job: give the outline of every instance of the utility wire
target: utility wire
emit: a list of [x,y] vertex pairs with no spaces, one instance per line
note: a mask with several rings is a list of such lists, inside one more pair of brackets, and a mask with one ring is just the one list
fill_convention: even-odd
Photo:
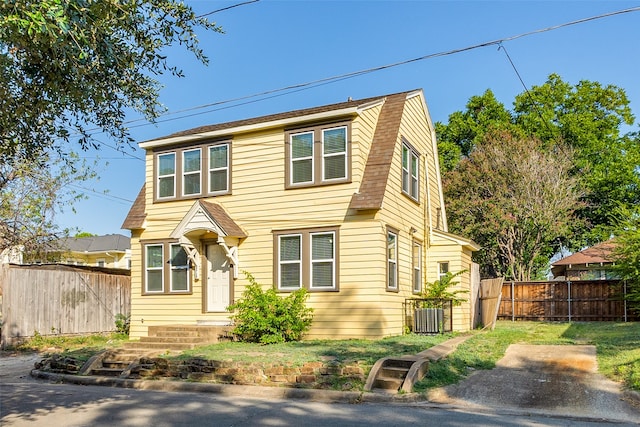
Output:
[[[640,11],[640,6],[602,14],[527,32],[512,36],[480,43],[456,49],[429,54],[393,63],[311,81],[265,91],[258,93],[205,104],[162,114],[158,117],[168,116],[206,108],[258,98],[277,93],[290,91],[296,89],[302,90],[317,86],[380,71],[434,58],[447,56],[494,45],[500,45],[505,42],[516,40],[521,38],[587,22],[622,14]],[[150,123],[146,123],[131,127],[143,127],[170,120],[157,120]],[[123,123],[128,124],[148,120],[144,118],[138,118]],[[197,114],[191,114],[178,117],[178,119],[191,117]],[[244,102],[227,108],[247,104],[251,102]],[[262,101],[262,98],[252,102]],[[204,114],[208,112],[198,114]]]
[[250,0],[252,1],[247,1],[229,6],[224,8],[219,9],[197,16],[195,17],[197,18],[201,18],[220,12],[235,8],[236,7],[242,6],[260,1],[261,0]]

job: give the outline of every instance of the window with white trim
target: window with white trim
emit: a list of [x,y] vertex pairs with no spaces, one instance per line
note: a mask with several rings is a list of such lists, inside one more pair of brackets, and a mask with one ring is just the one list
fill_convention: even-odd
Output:
[[159,242],[153,243],[143,244],[144,258],[143,294],[160,294],[191,293],[191,265],[185,249],[179,243]]
[[422,245],[418,242],[414,240],[412,250],[412,258],[413,270],[412,285],[414,293],[420,293],[422,290]]
[[350,148],[349,138],[350,134],[350,123],[322,125],[292,130],[285,132],[286,152],[286,177],[285,188],[291,188],[348,182],[350,178],[349,152]]
[[446,262],[439,262],[438,265],[439,275],[438,273],[439,279],[440,280],[441,280],[446,276],[449,271],[449,263],[448,261]]
[[220,144],[209,147],[209,194],[226,193],[229,188],[229,144]]
[[395,291],[398,290],[398,234],[393,231],[388,231],[387,234],[387,290],[391,290]]
[[276,253],[274,255],[275,264],[274,273],[274,281],[279,291],[291,291],[304,288],[314,291],[333,291],[338,289],[338,230],[334,227],[317,229],[281,231],[274,233]]
[[182,193],[184,196],[195,195],[199,195],[201,192],[201,149],[196,149],[182,151],[182,167],[183,171],[182,182]]
[[175,197],[176,160],[176,156],[174,152],[158,155],[157,160],[158,165],[157,180],[157,198],[159,199]]
[[416,201],[419,201],[419,155],[406,143],[402,143],[402,192]]

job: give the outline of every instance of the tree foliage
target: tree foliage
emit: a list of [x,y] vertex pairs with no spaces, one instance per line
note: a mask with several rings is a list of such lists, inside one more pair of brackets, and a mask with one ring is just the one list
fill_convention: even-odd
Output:
[[441,307],[444,300],[450,300],[453,306],[459,306],[468,299],[461,296],[463,294],[468,294],[470,290],[464,289],[450,289],[458,286],[460,282],[453,280],[457,277],[467,272],[469,270],[462,270],[455,273],[448,272],[441,278],[430,283],[427,283],[420,297],[430,300],[437,300],[431,304]]
[[619,277],[627,282],[627,296],[633,308],[636,312],[640,313],[640,207],[633,210],[619,210],[616,215],[618,219],[618,227],[615,239],[616,244],[612,256],[615,263],[613,268]]
[[158,99],[159,84],[153,77],[167,72],[180,77],[182,71],[169,63],[164,49],[175,44],[182,45],[199,60],[206,63],[207,59],[199,47],[195,31],[199,27],[217,31],[222,30],[204,18],[196,17],[191,8],[176,0],[22,0],[0,2],[0,160],[5,161],[21,158],[36,160],[45,149],[55,147],[61,150],[64,144],[76,139],[83,149],[95,145],[91,138],[91,131],[103,132],[118,143],[130,143],[131,139],[125,124],[125,113],[129,108],[152,121],[162,111]]
[[[571,166],[571,175],[579,179],[582,195],[583,206],[574,213],[582,228],[573,230],[566,243],[571,247],[576,248],[608,238],[614,226],[611,212],[620,207],[630,207],[640,203],[640,137],[634,132],[622,134],[622,125],[632,125],[634,120],[625,91],[617,87],[584,80],[573,86],[565,82],[556,74],[551,74],[545,83],[517,96],[511,112],[497,101],[491,90],[470,99],[464,112],[456,112],[450,115],[448,124],[437,123],[439,147],[443,152],[441,159],[444,175],[458,167],[459,162],[471,155],[487,135],[500,131],[507,131],[517,138],[535,138],[540,141],[539,150],[550,152],[563,144],[573,150],[573,159],[565,159]],[[454,229],[459,227],[454,220],[449,222]]]
[[[66,235],[67,231],[58,229],[55,219],[57,214],[67,209],[73,209],[73,203],[83,198],[83,194],[71,186],[95,178],[93,168],[75,154],[71,153],[66,155],[64,160],[51,155],[32,161],[22,159],[11,162],[0,162],[0,252],[10,248],[19,247],[26,253],[37,257],[38,253],[48,247],[50,243]],[[42,162],[48,163],[48,168],[41,167]]]
[[559,239],[564,238],[575,224],[573,213],[579,206],[580,193],[577,179],[568,176],[572,164],[572,150],[559,145],[552,150],[542,150],[543,142],[539,140],[514,138],[509,132],[503,132],[485,136],[456,168],[445,175],[443,185],[450,227],[456,232],[470,237],[483,247],[478,260],[484,277],[502,276],[517,280],[528,280],[538,274],[557,245]]

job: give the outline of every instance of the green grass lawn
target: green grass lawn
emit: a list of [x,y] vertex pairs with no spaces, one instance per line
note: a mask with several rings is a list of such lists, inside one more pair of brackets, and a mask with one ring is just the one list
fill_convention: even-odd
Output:
[[[432,364],[426,377],[416,385],[415,390],[420,391],[457,382],[475,369],[491,369],[504,354],[508,346],[515,343],[572,345],[577,344],[592,344],[596,346],[600,372],[611,379],[622,383],[630,389],[640,390],[640,323],[615,323],[607,322],[571,323],[517,322],[499,321],[494,331],[471,331],[471,337],[446,359]],[[381,357],[415,354],[452,337],[451,333],[437,336],[408,335],[375,340],[318,340],[268,345],[229,342],[200,347],[187,351],[176,357],[181,358],[199,357],[214,360],[230,360],[249,363],[279,361],[291,367],[314,361],[333,361],[344,364],[357,362],[368,370]],[[120,346],[127,336],[114,334],[83,337],[36,337],[16,349],[21,351],[58,352],[84,360],[101,350]]]

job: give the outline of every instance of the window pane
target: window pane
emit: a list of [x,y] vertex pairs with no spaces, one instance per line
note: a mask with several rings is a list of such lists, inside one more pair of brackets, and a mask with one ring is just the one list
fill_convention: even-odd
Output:
[[184,195],[196,194],[200,194],[200,173],[189,174],[184,176],[183,180],[184,188]]
[[332,232],[327,234],[314,234],[311,236],[312,240],[312,260],[332,260],[334,255],[334,243],[333,245],[334,237]]
[[209,187],[210,187],[209,191],[214,192],[227,191],[227,169],[220,169],[222,170],[210,171]]
[[307,157],[311,157],[313,154],[313,132],[298,134],[291,136],[291,141],[292,159],[295,159]]
[[402,172],[402,189],[405,193],[409,193],[409,172],[405,169],[403,169]]
[[162,270],[147,270],[146,291],[149,292],[163,292],[162,283]]
[[297,236],[280,236],[280,261],[297,261],[301,260],[301,236],[295,235]]
[[159,178],[159,192],[158,197],[172,197],[174,194],[174,176]]
[[313,169],[312,164],[312,160],[310,159],[308,160],[304,160],[294,161],[292,164],[293,171],[292,178],[292,183],[311,182],[312,180],[312,173]]
[[392,233],[388,233],[388,259],[391,260],[395,260],[396,258],[396,243],[397,237],[396,235]]
[[186,252],[182,246],[178,245],[171,245],[171,257],[170,262],[173,267],[180,266],[188,266],[188,261],[187,263],[188,258]]
[[209,160],[210,164],[209,168],[211,169],[226,168],[228,164],[228,147],[225,143],[224,145],[214,146],[209,148]]
[[336,128],[336,129],[323,130],[323,152],[326,156],[326,154],[338,153],[342,153],[346,151],[346,128]]
[[201,170],[200,154],[200,150],[193,150],[189,151],[185,151],[183,154],[183,172],[192,172]]
[[325,157],[324,166],[324,178],[325,180],[341,178],[346,178],[346,161],[345,163],[346,155],[335,155],[330,157]]
[[188,269],[171,269],[171,291],[188,291]]
[[409,151],[407,147],[403,145],[402,150],[402,166],[404,169],[408,169],[409,162],[408,159],[408,155]]
[[150,245],[146,247],[146,252],[147,256],[146,265],[147,268],[161,268],[163,264],[163,260],[162,247],[161,245]]
[[396,266],[395,262],[389,262],[388,265],[388,271],[389,275],[388,280],[388,287],[391,288],[395,288],[396,286]]
[[175,173],[175,153],[169,153],[171,154],[158,155],[158,173],[160,176],[165,175],[170,175]]
[[315,262],[312,266],[312,287],[334,287],[333,280],[333,270],[334,272],[333,262]]
[[418,180],[416,177],[412,177],[411,180],[411,195],[412,197],[417,199],[418,197]]
[[290,264],[281,264],[280,288],[300,288],[300,263],[292,263]]

